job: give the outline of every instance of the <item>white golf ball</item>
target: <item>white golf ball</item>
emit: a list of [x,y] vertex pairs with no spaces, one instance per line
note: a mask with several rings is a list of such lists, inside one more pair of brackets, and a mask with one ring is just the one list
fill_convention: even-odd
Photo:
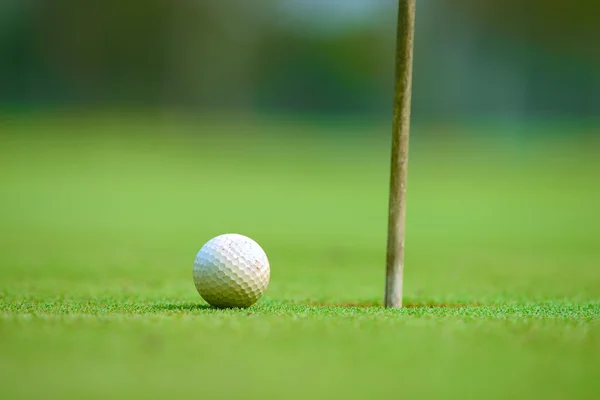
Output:
[[209,240],[199,251],[195,259],[193,274],[195,286],[202,298],[211,305],[217,307],[248,307],[255,303],[264,293],[270,280],[270,266],[266,255],[262,248],[253,240],[245,236],[237,234],[224,234]]

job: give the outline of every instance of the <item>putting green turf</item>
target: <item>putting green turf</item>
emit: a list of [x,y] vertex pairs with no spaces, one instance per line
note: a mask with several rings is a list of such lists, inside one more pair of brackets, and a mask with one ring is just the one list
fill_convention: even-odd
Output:
[[[143,118],[110,118],[90,115],[73,118],[24,117],[4,118],[0,131],[0,397],[84,397],[317,398],[423,397],[472,398],[595,398],[600,388],[600,198],[598,144],[558,141],[472,140],[424,139],[426,128],[415,126],[411,154],[405,294],[407,307],[399,311],[381,308],[384,272],[388,162],[387,126],[336,124]],[[264,247],[272,263],[272,280],[267,294],[257,305],[245,310],[215,310],[206,306],[195,291],[191,278],[192,262],[199,247],[213,235],[234,231],[253,237]]]

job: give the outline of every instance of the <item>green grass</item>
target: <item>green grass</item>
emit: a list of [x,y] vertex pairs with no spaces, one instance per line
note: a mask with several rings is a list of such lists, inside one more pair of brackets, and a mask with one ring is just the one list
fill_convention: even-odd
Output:
[[[0,398],[56,397],[89,398],[169,397],[237,398],[376,398],[386,395],[423,398],[596,398],[600,365],[600,198],[598,144],[572,141],[518,142],[514,139],[479,141],[424,140],[426,127],[414,127],[411,159],[405,289],[407,307],[400,310],[382,309],[387,205],[388,153],[387,127],[276,122],[89,117],[4,119],[0,133]],[[238,232],[255,238],[269,254],[273,280],[264,298],[247,310],[215,310],[205,305],[192,286],[191,271],[195,253],[207,239],[224,232]]]

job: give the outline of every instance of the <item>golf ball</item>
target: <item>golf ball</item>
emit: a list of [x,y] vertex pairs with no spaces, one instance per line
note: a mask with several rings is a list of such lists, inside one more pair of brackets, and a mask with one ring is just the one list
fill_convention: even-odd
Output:
[[194,263],[193,276],[196,289],[205,301],[216,307],[248,307],[255,303],[264,293],[270,280],[270,266],[264,250],[253,240],[245,236],[237,234],[224,234],[211,239],[199,250]]

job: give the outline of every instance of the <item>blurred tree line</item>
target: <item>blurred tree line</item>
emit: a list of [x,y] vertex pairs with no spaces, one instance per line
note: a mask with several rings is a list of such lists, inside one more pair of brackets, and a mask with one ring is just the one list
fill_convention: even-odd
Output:
[[[197,110],[252,110],[268,112],[387,115],[391,112],[396,14],[396,0],[220,0],[106,0],[99,2],[80,0],[0,0],[0,107],[29,108],[69,105],[112,107],[173,107]],[[416,117],[437,119],[501,117],[510,119],[555,117],[596,118],[600,109],[600,56],[597,17],[600,13],[600,3],[582,0],[562,1],[534,1],[422,0],[418,2],[414,108]]]

